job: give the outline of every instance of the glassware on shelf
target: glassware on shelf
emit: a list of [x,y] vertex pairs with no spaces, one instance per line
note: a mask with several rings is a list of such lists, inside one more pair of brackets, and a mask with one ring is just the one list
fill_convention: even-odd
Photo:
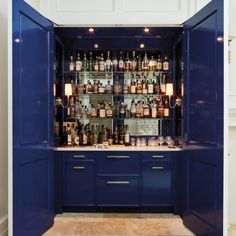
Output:
[[134,137],[132,137],[131,140],[131,145],[133,148],[136,144],[136,141]]
[[168,146],[172,146],[173,145],[173,141],[171,136],[166,136],[165,138],[165,142]]
[[138,137],[136,139],[136,146],[139,147],[141,146],[141,139],[142,138]]
[[141,146],[144,147],[147,145],[146,140],[145,136],[144,138],[143,136],[141,139]]
[[165,138],[163,136],[159,136],[158,139],[158,143],[159,145],[163,145],[165,141]]
[[149,137],[148,140],[148,146],[152,147],[156,146],[156,141],[155,137]]

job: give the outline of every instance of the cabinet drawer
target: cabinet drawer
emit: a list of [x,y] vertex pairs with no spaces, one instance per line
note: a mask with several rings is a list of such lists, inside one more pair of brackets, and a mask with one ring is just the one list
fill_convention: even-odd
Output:
[[93,163],[86,163],[82,162],[82,163],[79,162],[77,163],[66,164],[64,167],[64,205],[67,206],[93,205],[95,204],[95,167]]
[[105,152],[107,153],[102,153],[98,155],[96,160],[97,166],[97,174],[100,175],[138,175],[140,170],[140,164],[139,153],[123,152]]
[[97,199],[97,205],[104,206],[135,206],[139,205],[139,182],[138,178],[132,178],[128,177],[128,178],[123,177],[117,178],[108,177],[106,178],[98,178],[97,183],[97,188],[96,193]]
[[142,174],[142,204],[145,205],[172,205],[172,163],[170,162],[155,161],[157,162],[146,161],[148,162],[143,163]]
[[97,154],[96,152],[77,152],[79,151],[74,152],[68,151],[70,152],[65,152],[64,154],[64,158],[65,162],[77,161],[90,160],[94,160],[94,159]]
[[167,161],[171,160],[171,158],[173,154],[174,153],[166,152],[142,152],[142,161],[160,161],[158,160],[163,161]]

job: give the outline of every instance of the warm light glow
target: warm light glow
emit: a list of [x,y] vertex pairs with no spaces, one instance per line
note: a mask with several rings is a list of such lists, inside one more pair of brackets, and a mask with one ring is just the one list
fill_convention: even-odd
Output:
[[70,83],[65,83],[65,96],[69,97],[70,96],[72,95],[72,87]]
[[181,87],[181,95],[184,96],[184,84],[182,82]]
[[140,44],[140,48],[144,48],[146,46],[143,44],[144,43]]
[[144,32],[149,32],[149,28],[145,27],[144,30]]
[[169,96],[173,96],[173,83],[167,83],[166,86],[166,95]]
[[224,40],[225,39],[221,36],[217,37],[217,39],[218,42],[223,42]]
[[94,48],[99,48],[99,45],[98,44],[94,44]]
[[89,32],[94,32],[94,28],[89,28]]
[[55,98],[56,95],[56,84],[54,83],[53,88],[53,92]]

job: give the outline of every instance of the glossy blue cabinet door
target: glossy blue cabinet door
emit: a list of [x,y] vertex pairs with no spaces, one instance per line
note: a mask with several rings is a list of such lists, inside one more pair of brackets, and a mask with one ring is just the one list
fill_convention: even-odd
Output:
[[186,112],[185,131],[190,145],[185,147],[186,171],[187,182],[185,187],[186,191],[186,201],[184,213],[184,224],[188,226],[196,235],[223,235],[223,134],[223,91],[224,87],[223,76],[223,1],[214,0],[184,24],[185,55],[185,78],[186,84],[185,93],[187,114]]
[[95,203],[95,166],[93,162],[78,162],[70,163],[70,162],[65,164],[64,169],[64,197],[63,202],[64,202],[63,206],[93,206]]
[[172,204],[172,164],[171,162],[160,162],[146,161],[142,163],[142,205],[149,206],[147,205],[160,206],[171,206]]
[[52,144],[52,113],[53,109],[52,88],[53,72],[52,67],[53,53],[52,48],[53,33],[51,23],[22,1],[13,1],[13,232],[14,236],[39,236],[49,228],[53,223],[54,214],[53,209],[53,181],[53,165],[54,165]]

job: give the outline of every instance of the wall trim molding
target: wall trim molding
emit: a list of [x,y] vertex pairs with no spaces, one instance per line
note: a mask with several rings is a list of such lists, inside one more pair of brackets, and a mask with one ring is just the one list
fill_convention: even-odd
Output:
[[8,215],[6,215],[1,218],[0,219],[0,236],[7,236],[8,234]]

